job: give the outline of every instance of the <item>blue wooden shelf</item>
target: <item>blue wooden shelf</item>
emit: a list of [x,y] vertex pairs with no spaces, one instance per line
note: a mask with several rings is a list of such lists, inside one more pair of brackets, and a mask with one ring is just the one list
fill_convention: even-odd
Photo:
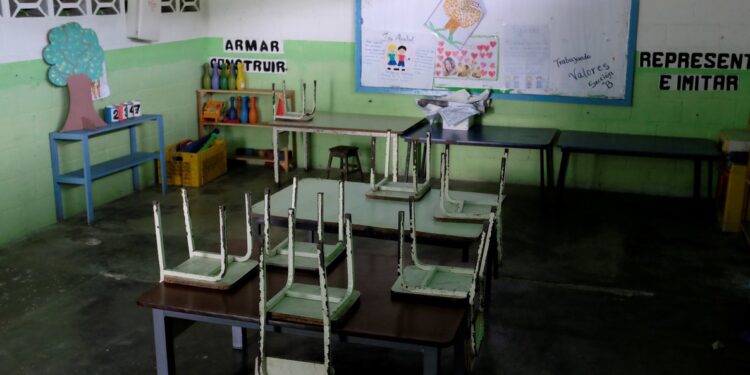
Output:
[[[140,180],[137,167],[152,160],[159,160],[162,171],[166,171],[165,143],[164,139],[163,120],[161,115],[146,115],[116,123],[94,130],[88,130],[69,132],[54,132],[49,134],[53,180],[57,221],[63,220],[64,214],[61,184],[70,184],[81,185],[85,187],[87,218],[88,224],[92,223],[94,219],[92,185],[93,180],[130,169],[132,173],[133,190],[138,190],[140,186]],[[90,138],[122,130],[128,130],[130,137],[130,154],[109,160],[93,165],[90,164]],[[58,141],[77,142],[82,142],[83,163],[82,168],[74,171],[62,174],[61,172],[58,148]],[[139,151],[136,134],[136,127],[147,122],[156,122],[159,139],[159,149],[158,153]],[[167,173],[162,173],[161,179],[162,193],[166,193],[167,183]]]
[[[97,164],[91,166],[91,180],[95,180],[121,171],[129,169],[151,160],[159,159],[159,154],[155,153],[139,152],[128,155]],[[57,182],[69,184],[85,184],[87,180],[84,176],[84,170],[80,169],[58,176]]]

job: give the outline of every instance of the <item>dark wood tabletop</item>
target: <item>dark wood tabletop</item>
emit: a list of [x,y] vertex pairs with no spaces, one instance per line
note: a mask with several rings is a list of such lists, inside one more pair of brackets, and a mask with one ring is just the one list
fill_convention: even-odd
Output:
[[[466,305],[434,303],[423,300],[414,301],[391,297],[390,289],[397,277],[395,243],[392,251],[381,251],[376,254],[356,250],[356,237],[354,261],[355,267],[355,288],[361,292],[360,302],[341,324],[333,327],[333,333],[416,344],[446,347],[453,344],[464,323]],[[246,279],[227,292],[160,283],[138,297],[137,304],[144,307],[244,321],[259,322],[259,295],[257,270]],[[280,290],[286,280],[286,269],[269,267],[268,272],[269,281],[268,288],[270,296]],[[328,274],[329,286],[346,288],[346,262],[339,262]],[[295,281],[318,284],[316,273],[296,272]],[[272,324],[300,328],[321,329],[317,327],[271,320]],[[229,247],[241,252],[240,244]],[[255,259],[258,252],[254,251]]]
[[618,134],[608,133],[577,131],[562,131],[557,144],[563,152],[571,152],[653,157],[659,157],[681,159],[718,159],[721,155],[717,142],[708,139],[662,136]]
[[427,131],[431,132],[431,141],[435,143],[473,146],[539,149],[550,147],[559,133],[558,129],[548,128],[529,128],[483,125],[477,125],[470,127],[468,131],[444,131],[441,125],[431,125],[425,123],[421,126],[410,130],[403,135],[403,139],[410,140],[416,139],[425,143]]

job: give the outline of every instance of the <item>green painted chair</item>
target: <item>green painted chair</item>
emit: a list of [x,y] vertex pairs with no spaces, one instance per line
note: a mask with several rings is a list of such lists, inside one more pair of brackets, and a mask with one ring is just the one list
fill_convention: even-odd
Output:
[[[323,324],[320,307],[321,291],[319,286],[295,282],[296,243],[295,238],[295,208],[290,208],[288,214],[288,227],[287,280],[285,286],[267,302],[266,308],[273,318],[282,320],[295,321],[311,324]],[[328,297],[329,317],[331,321],[335,322],[343,318],[349,310],[359,300],[360,292],[354,289],[354,270],[352,253],[353,247],[351,214],[345,214],[345,237],[347,280],[347,288],[328,288]],[[326,263],[323,257],[323,193],[317,194],[318,213],[317,245],[316,249],[318,268]],[[265,220],[263,249],[270,249],[270,191],[266,189],[264,214]]]
[[[404,239],[404,212],[399,210],[398,221],[399,234],[398,243],[399,258],[398,263],[398,277],[391,290],[395,294],[415,295],[460,300],[467,299],[474,283],[478,277],[478,267],[471,268],[467,267],[453,267],[423,264],[418,257],[418,250],[415,217],[415,201],[410,199],[409,208],[410,229],[411,237],[411,256],[413,265],[405,266],[403,245]],[[497,215],[494,206],[486,217],[487,222],[481,232],[477,260],[478,264],[485,262],[491,241],[492,231]]]
[[[275,307],[274,302],[279,303],[278,294],[269,301],[266,301],[267,293],[266,266],[264,252],[260,253],[259,279],[260,291],[260,298],[259,309],[260,313],[259,344],[259,354],[256,360],[255,375],[327,375],[335,373],[330,364],[330,336],[331,326],[326,269],[324,265],[323,244],[319,237],[316,248],[318,264],[319,283],[317,299],[318,315],[322,320],[323,332],[323,363],[307,362],[267,356],[265,350],[266,328],[269,312]],[[294,208],[289,208],[289,221],[294,222]],[[269,231],[267,221],[264,232],[267,238]],[[310,301],[316,302],[314,297],[310,294]],[[268,207],[268,198],[266,198],[266,207]]]
[[[508,155],[508,149],[505,149],[500,165],[500,177],[498,197],[497,200],[478,201],[462,199],[458,199],[451,195],[450,184],[450,150],[449,145],[445,145],[445,151],[441,156],[440,203],[435,212],[434,218],[439,221],[464,222],[470,222],[481,223],[487,221],[487,216],[493,207],[498,208],[498,213],[501,209],[501,205],[505,198],[504,191],[506,176],[506,166]],[[456,192],[456,194],[461,194],[461,192]]]
[[[374,166],[371,166],[370,173],[370,191],[366,194],[367,198],[390,200],[407,201],[412,198],[418,200],[422,198],[430,189],[430,168],[427,168],[425,180],[420,183],[416,172],[418,163],[417,159],[418,141],[416,140],[412,141],[412,149],[413,153],[412,162],[412,182],[398,182],[398,138],[392,139],[390,129],[387,133],[385,167],[385,173],[382,181],[376,182]],[[431,136],[429,132],[427,134],[425,163],[429,166],[431,151]],[[393,142],[392,151],[391,144]]]
[[224,206],[219,206],[220,248],[220,254],[195,250],[192,226],[189,209],[187,190],[183,188],[181,192],[183,213],[186,231],[189,258],[173,269],[165,266],[164,246],[160,205],[159,201],[153,201],[153,209],[158,257],[160,273],[160,281],[170,283],[217,289],[228,289],[257,266],[258,262],[250,259],[252,253],[253,239],[251,216],[252,199],[249,193],[245,193],[245,206],[247,249],[245,255],[238,257],[227,255],[226,215],[226,210]]
[[[345,252],[344,223],[345,201],[344,180],[339,180],[339,201],[338,224],[338,241],[334,244],[324,244],[324,263],[326,267],[330,266],[335,260]],[[295,257],[294,258],[294,268],[302,270],[315,271],[317,267],[316,243],[297,241],[294,244]],[[286,238],[282,242],[275,246],[265,254],[268,257],[267,264],[271,266],[288,267],[288,257],[290,245],[290,239]],[[294,177],[292,188],[292,208],[296,210],[298,185],[296,176]],[[317,234],[319,238],[324,238],[322,223],[318,223]]]

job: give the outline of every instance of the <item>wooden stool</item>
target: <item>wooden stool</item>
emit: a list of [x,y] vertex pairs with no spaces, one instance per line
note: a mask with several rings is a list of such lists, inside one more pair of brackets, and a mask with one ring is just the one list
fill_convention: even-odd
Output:
[[[361,177],[361,180],[364,181],[364,176],[358,154],[358,148],[353,146],[347,146],[339,145],[341,146],[336,146],[329,149],[329,158],[328,163],[327,178],[330,178],[331,166],[333,157],[337,157],[341,160],[339,165],[340,173],[343,173],[343,177],[345,181],[348,180],[348,173],[359,172]],[[350,167],[349,160],[352,156],[357,164]]]

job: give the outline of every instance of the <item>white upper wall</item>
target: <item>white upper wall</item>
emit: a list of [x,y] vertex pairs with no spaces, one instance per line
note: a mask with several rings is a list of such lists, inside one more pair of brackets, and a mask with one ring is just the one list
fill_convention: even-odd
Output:
[[[49,17],[29,18],[8,18],[6,6],[0,21],[0,63],[38,59],[42,57],[42,49],[48,44],[47,34],[50,29],[70,22],[77,22],[86,28],[90,28],[96,31],[101,46],[106,50],[137,46],[147,44],[128,39],[126,35],[126,19],[124,14],[100,16]],[[161,14],[160,43],[191,39],[208,36],[208,12],[203,9],[198,12],[175,13]],[[0,0],[0,4],[5,5],[4,1]]]
[[[203,0],[201,12],[163,14],[160,43],[208,36],[221,37],[272,38],[294,40],[311,40],[352,42],[354,38],[354,14],[355,0]],[[637,50],[750,52],[750,0],[640,0]],[[41,50],[47,45],[46,35],[49,29],[74,20],[97,32],[105,50],[143,45],[126,38],[125,15],[33,18],[12,19],[8,17],[7,0],[0,0],[4,13],[0,20],[0,63],[41,58]]]
[[339,41],[354,42],[354,22],[355,0],[258,0],[254,1],[240,0],[220,0],[210,2],[208,10],[210,14],[210,24],[209,31],[211,36],[224,37],[270,38],[294,40]]
[[750,52],[750,1],[746,0],[641,0],[637,46],[638,51],[688,51]]

